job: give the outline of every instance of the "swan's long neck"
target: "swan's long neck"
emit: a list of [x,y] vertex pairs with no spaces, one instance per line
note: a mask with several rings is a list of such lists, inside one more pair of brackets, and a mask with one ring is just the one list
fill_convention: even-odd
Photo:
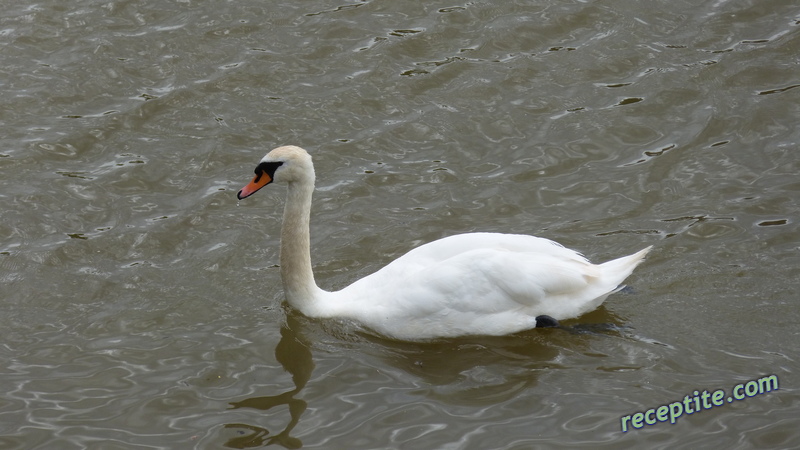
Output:
[[282,281],[287,301],[306,315],[313,310],[317,299],[323,291],[317,287],[313,274],[310,253],[310,240],[309,227],[311,203],[314,186],[314,176],[312,171],[310,178],[289,183],[281,234],[280,264]]

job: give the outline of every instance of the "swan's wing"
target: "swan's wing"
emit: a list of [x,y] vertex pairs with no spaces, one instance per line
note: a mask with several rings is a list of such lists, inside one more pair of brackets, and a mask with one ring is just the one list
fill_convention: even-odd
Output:
[[526,254],[546,255],[588,263],[584,257],[575,251],[568,249],[553,241],[536,236],[495,233],[466,233],[443,238],[423,245],[412,250],[392,262],[379,271],[388,273],[401,278],[423,269],[430,268],[459,256],[482,250],[510,252],[514,254]]
[[586,274],[584,265],[593,266],[580,261],[498,250],[481,249],[460,253],[448,259],[414,270],[408,266],[396,265],[388,271],[389,266],[349,286],[336,294],[347,316],[358,318],[361,322],[388,335],[408,339],[476,334],[500,335],[535,327],[535,316],[546,314],[560,320],[578,315],[584,311],[583,305],[591,301],[593,296],[592,276]]
[[[570,304],[579,302],[588,295],[593,294],[592,283],[599,274],[597,268],[577,253],[545,239],[518,239],[513,235],[472,234],[469,239],[444,239],[418,248],[399,258],[377,272],[354,283],[342,291],[355,301],[368,301],[362,298],[369,293],[381,292],[380,299],[373,297],[370,303],[385,302],[387,308],[415,311],[422,315],[445,311],[457,311],[480,315],[506,311],[535,312],[562,317],[576,309],[560,301],[562,308],[553,312],[552,303],[566,298]],[[512,251],[515,241],[522,241],[523,251]]]
[[589,263],[584,257],[549,240],[527,236],[477,233],[443,239],[412,250],[377,272],[358,281],[335,294],[342,315],[357,318],[368,326],[399,338],[418,338],[472,334],[505,334],[535,327],[535,316],[548,315],[560,320],[576,317],[597,307],[630,272],[646,251],[607,263],[629,268],[599,266]]
[[407,286],[415,286],[418,295],[432,298],[437,297],[448,303],[449,307],[458,310],[470,310],[477,313],[491,313],[503,310],[516,309],[544,308],[559,297],[579,296],[588,288],[599,273],[593,265],[578,258],[567,258],[540,253],[512,252],[504,250],[482,249],[462,253],[419,270],[408,276],[403,284]]
[[585,261],[580,254],[548,239],[527,235],[496,233],[466,233],[447,237],[425,244],[410,251],[400,259],[407,257],[420,258],[447,259],[460,253],[481,249],[505,250],[522,253],[536,253],[558,255],[571,258],[576,256]]

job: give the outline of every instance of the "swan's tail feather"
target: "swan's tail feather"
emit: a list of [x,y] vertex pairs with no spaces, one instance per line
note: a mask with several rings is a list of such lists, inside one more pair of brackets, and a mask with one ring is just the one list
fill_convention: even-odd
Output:
[[638,252],[630,255],[615,259],[599,265],[604,277],[608,277],[609,280],[616,280],[617,287],[614,290],[614,292],[624,287],[622,283],[644,259],[647,254],[652,248],[652,245]]

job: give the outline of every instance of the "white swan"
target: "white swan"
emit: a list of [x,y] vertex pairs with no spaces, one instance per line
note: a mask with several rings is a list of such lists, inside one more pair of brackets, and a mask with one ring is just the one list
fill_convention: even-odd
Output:
[[559,320],[576,317],[599,306],[609,294],[613,293],[643,259],[651,246],[634,254],[594,266],[578,253],[549,240],[532,236],[491,233],[470,233],[451,236],[415,248],[376,272],[337,292],[327,292],[317,287],[313,275],[310,255],[309,222],[315,175],[311,157],[305,150],[295,146],[283,146],[270,151],[255,169],[255,178],[236,194],[240,201],[273,181],[287,183],[288,190],[281,233],[280,266],[285,296],[290,305],[309,317],[352,319],[379,333],[396,339],[413,340],[470,335],[503,335],[541,326],[552,326]]

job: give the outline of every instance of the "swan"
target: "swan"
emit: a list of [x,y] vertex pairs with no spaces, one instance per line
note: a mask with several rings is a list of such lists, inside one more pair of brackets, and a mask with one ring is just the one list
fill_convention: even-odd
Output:
[[651,248],[595,266],[580,254],[548,239],[525,235],[475,232],[450,236],[415,248],[377,271],[336,292],[323,291],[315,282],[310,255],[309,221],[315,175],[311,157],[302,147],[282,146],[268,152],[256,167],[254,179],[236,194],[240,201],[272,182],[287,184],[287,192],[280,241],[280,270],[285,297],[289,305],[308,317],[353,320],[379,334],[398,340],[421,340],[472,335],[505,335],[537,327],[557,325],[557,321],[577,317],[599,306],[607,296],[617,290]]

